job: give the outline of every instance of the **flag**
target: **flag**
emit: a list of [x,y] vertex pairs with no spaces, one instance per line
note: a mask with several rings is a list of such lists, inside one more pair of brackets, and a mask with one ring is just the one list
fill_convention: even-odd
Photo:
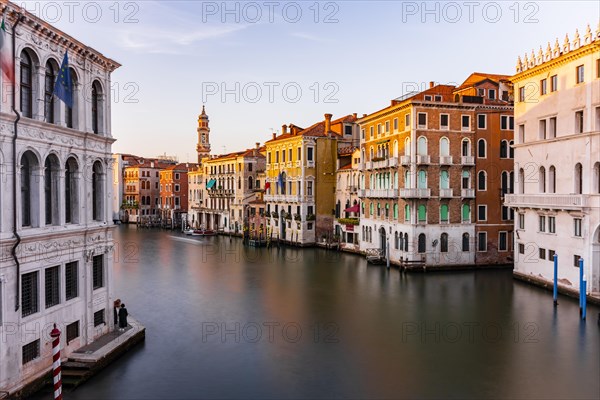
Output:
[[6,10],[5,9],[0,26],[0,68],[3,74],[10,82],[14,82],[14,63],[12,60],[12,53],[9,41],[7,37],[5,20]]
[[68,53],[66,50],[63,60],[54,88],[54,94],[66,104],[69,108],[73,108],[73,97],[72,82],[69,69],[68,58]]
[[283,188],[284,186],[284,182],[283,175],[281,172],[278,176],[278,186],[279,184],[280,188]]
[[268,190],[269,189],[271,184],[270,182],[266,182],[265,186],[265,190]]

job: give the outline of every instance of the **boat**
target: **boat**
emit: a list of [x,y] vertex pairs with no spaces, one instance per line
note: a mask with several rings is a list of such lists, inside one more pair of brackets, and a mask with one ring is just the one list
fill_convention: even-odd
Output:
[[189,235],[194,235],[194,229],[187,229],[183,231],[184,234]]
[[197,229],[193,231],[193,235],[202,236],[213,236],[217,234],[216,231],[211,230],[207,229]]

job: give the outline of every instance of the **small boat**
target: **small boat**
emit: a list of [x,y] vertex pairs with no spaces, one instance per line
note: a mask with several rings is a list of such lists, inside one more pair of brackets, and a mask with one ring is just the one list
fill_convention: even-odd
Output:
[[197,229],[193,231],[193,235],[204,236],[213,236],[217,234],[216,231],[205,229]]
[[189,235],[194,235],[194,229],[187,229],[183,231],[184,234]]

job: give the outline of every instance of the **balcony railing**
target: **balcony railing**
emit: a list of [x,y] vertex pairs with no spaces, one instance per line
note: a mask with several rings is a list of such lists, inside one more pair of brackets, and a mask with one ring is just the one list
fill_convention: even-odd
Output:
[[427,188],[428,189],[412,188],[403,188],[405,189],[400,189],[400,197],[403,198],[430,198],[431,196],[431,190]]
[[440,156],[440,165],[452,165],[452,156]]
[[461,164],[464,165],[475,165],[475,157],[473,156],[462,156],[461,159]]
[[366,197],[371,198],[398,198],[398,189],[367,189],[366,192]]
[[475,198],[475,190],[473,189],[461,189],[461,197],[464,198]]
[[362,197],[366,197],[366,190],[364,189],[359,189],[358,192],[358,196],[362,198]]
[[523,194],[506,194],[504,203],[506,206],[515,207],[546,209],[569,210],[579,210],[584,207],[600,207],[600,196],[561,194],[541,194],[537,195]]
[[398,158],[396,157],[391,157],[386,159],[374,161],[367,161],[365,164],[365,169],[369,170],[370,169],[379,169],[392,167],[396,167],[398,164]]
[[431,155],[417,155],[417,161],[416,159],[417,164],[422,165],[426,165],[430,164],[431,157],[429,156]]
[[411,156],[409,155],[405,155],[400,157],[400,161],[402,165],[409,165],[411,162]]
[[449,198],[453,197],[453,189],[449,188],[450,189],[446,189],[442,188],[441,190],[440,188],[440,193],[439,197],[442,198]]

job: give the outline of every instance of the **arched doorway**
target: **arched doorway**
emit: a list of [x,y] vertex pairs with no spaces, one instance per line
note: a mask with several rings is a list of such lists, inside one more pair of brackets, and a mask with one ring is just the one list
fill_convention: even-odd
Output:
[[383,255],[385,256],[386,254],[387,239],[386,235],[386,231],[384,227],[383,226],[379,228],[380,240],[380,251],[381,249]]

